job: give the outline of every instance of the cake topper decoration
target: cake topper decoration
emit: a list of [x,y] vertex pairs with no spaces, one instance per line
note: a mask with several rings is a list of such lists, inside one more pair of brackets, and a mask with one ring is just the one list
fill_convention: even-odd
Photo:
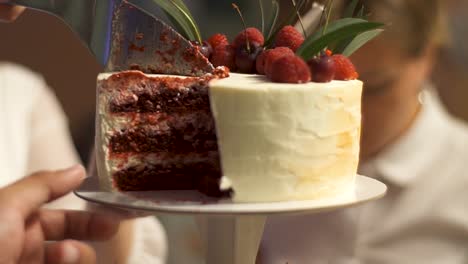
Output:
[[[202,42],[200,32],[194,19],[189,10],[182,0],[155,0],[165,12],[176,27],[188,38],[198,44],[200,50],[210,50],[203,54],[216,66],[227,66],[232,71],[237,71],[243,73],[255,73],[264,74],[271,80],[275,82],[300,83],[311,81],[318,82],[328,82],[334,80],[348,80],[357,79],[359,75],[348,57],[368,42],[383,32],[382,23],[368,21],[365,16],[364,7],[359,5],[359,0],[352,0],[345,10],[342,18],[332,20],[334,1],[328,0],[322,11],[320,20],[317,27],[309,35],[301,17],[308,0],[291,0],[292,8],[286,19],[279,21],[280,7],[278,0],[272,0],[271,5],[272,14],[267,24],[262,0],[258,0],[261,16],[261,31],[253,27],[247,28],[245,21],[238,5],[234,3],[232,5],[240,15],[244,29],[236,36],[233,42],[229,43],[226,36],[222,34],[216,34],[206,42]],[[284,72],[290,66],[295,74],[289,76],[272,74]],[[294,52],[270,52],[281,47],[289,48]],[[275,62],[285,56],[294,56],[299,58],[282,59],[279,63]],[[297,21],[303,32],[299,32],[293,25]],[[308,65],[309,74],[306,74],[305,65]]]

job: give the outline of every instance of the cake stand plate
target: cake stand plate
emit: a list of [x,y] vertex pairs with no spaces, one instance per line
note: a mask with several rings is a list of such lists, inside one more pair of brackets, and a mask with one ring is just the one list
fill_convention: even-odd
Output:
[[205,246],[206,264],[254,264],[266,220],[269,215],[304,214],[310,214],[346,208],[381,198],[385,195],[387,188],[383,183],[371,178],[358,175],[356,181],[356,188],[355,195],[350,197],[337,197],[325,199],[313,200],[264,203],[234,203],[229,200],[220,200],[207,197],[195,191],[159,191],[114,193],[100,191],[96,182],[96,177],[91,177],[85,180],[84,184],[74,193],[79,197],[90,202],[97,203],[102,205],[130,210],[159,213],[182,214],[189,214],[197,216],[198,223]]

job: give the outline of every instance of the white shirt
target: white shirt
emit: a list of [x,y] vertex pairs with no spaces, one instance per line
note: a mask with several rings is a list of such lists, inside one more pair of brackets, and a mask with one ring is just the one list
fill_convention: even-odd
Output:
[[389,263],[416,264],[420,263],[429,264],[468,264],[468,126],[452,117],[444,110],[434,91],[425,91],[423,95],[423,108],[411,129],[401,138],[377,157],[361,167],[361,174],[375,177],[388,185],[390,191],[383,199],[362,208],[358,229],[357,256],[363,263],[385,264]]
[[[21,67],[6,63],[0,63],[0,187],[7,185],[37,170],[48,170],[61,169],[76,164],[79,160],[73,146],[68,130],[66,117],[55,97],[41,77]],[[133,248],[129,257],[128,263],[132,264],[147,263],[159,264],[164,263],[166,252],[166,245],[164,232],[158,221],[154,218],[142,218],[135,221]],[[87,203],[71,194],[47,206],[55,208],[76,209],[85,209]],[[97,243],[96,248],[105,248]],[[104,259],[99,263],[107,263]]]
[[425,91],[423,99],[423,108],[410,130],[395,143],[373,160],[361,166],[361,174],[374,177],[386,183],[389,188],[388,194],[382,199],[360,207],[323,214],[292,217],[276,217],[269,220],[265,231],[260,264],[301,263],[308,264],[324,263],[405,264],[468,264],[468,127],[448,115],[441,105],[436,95],[431,91]]

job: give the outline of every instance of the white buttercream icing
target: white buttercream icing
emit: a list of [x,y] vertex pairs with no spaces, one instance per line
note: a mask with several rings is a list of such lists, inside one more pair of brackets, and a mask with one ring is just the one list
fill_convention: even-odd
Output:
[[214,80],[210,83],[210,97],[212,110],[215,118],[223,172],[222,188],[232,187],[234,191],[234,200],[238,202],[262,202],[320,198],[352,192],[359,158],[359,147],[361,116],[361,104],[362,82],[357,80],[353,81],[335,81],[328,83],[287,84],[272,83],[263,76],[240,74],[231,74],[230,78]]

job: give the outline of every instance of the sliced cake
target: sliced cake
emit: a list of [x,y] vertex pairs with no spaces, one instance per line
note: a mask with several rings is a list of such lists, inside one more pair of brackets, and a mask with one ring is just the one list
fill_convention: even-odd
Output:
[[97,81],[98,97],[97,136],[98,166],[101,183],[107,190],[126,191],[198,189],[208,194],[216,196],[221,194],[218,187],[221,174],[214,122],[210,108],[208,89],[208,83],[211,79],[226,77],[227,72],[219,71],[217,75],[208,75],[204,77],[189,77],[162,75],[147,75],[137,71],[100,74]]

